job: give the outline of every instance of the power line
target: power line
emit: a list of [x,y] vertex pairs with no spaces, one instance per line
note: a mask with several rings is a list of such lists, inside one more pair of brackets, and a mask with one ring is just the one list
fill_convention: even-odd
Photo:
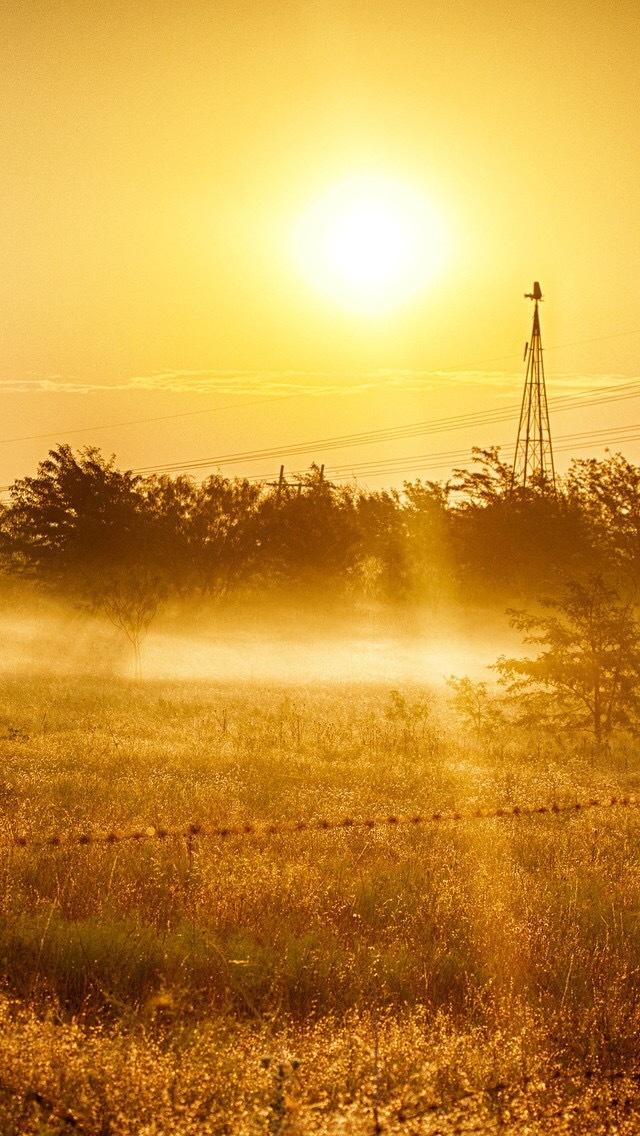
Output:
[[[42,440],[47,438],[114,429],[135,425],[141,425],[197,416],[204,414],[232,409],[237,409],[237,405],[227,404],[167,415],[147,417],[82,427],[64,428],[40,433],[0,439],[0,445],[36,440]],[[547,347],[544,353],[640,334],[640,328],[638,328]],[[454,367],[450,366],[443,372],[443,368],[434,368],[432,374],[476,370],[491,363],[502,362],[519,359],[519,354],[511,353],[504,355],[485,359],[479,362],[462,364]],[[306,392],[295,392],[290,394],[260,398],[243,405],[251,406],[274,401],[281,401],[306,396]]]
[[[447,468],[454,462],[467,460],[470,455],[469,447],[446,451],[438,451],[431,455],[418,454],[382,459],[371,459],[360,462],[344,462],[339,465],[325,467],[325,475],[331,475],[332,480],[349,480],[353,475],[376,476],[391,472],[400,475],[421,471],[435,471]],[[594,445],[603,446],[639,441],[640,434],[627,434],[626,431],[640,428],[640,423],[596,431],[587,431],[557,436],[556,452],[567,452],[586,449]],[[246,480],[253,482],[267,481],[273,477],[273,470],[262,473],[249,475]],[[499,448],[507,455],[512,454],[515,447],[509,443]],[[0,492],[10,492],[12,485],[0,486]],[[155,468],[153,472],[167,472]],[[406,466],[407,461],[414,463]]]
[[[412,455],[403,457],[351,463],[346,462],[338,466],[325,467],[325,472],[333,480],[346,480],[353,476],[380,476],[386,473],[399,475],[420,471],[438,470],[449,468],[454,461],[463,461],[469,458],[469,448],[450,451],[439,451],[430,457],[423,455]],[[597,431],[592,434],[560,435],[557,440],[566,444],[554,445],[556,452],[568,452],[590,448],[594,445],[603,446],[624,442],[640,440],[640,434],[616,437],[602,436],[607,431]],[[514,445],[510,444],[500,448],[507,455],[513,455]],[[252,475],[249,480],[262,481],[269,475]],[[410,461],[414,462],[410,465],[405,465]]]
[[[188,459],[184,461],[136,468],[132,471],[141,474],[183,472],[245,462],[307,454],[321,447],[324,451],[397,441],[467,428],[505,423],[513,420],[520,408],[516,405],[510,405],[498,411],[478,411],[429,420],[422,420],[397,426],[313,439],[309,441],[245,451],[230,452],[208,458]],[[607,388],[593,387],[579,393],[555,396],[548,400],[555,412],[604,405],[640,396],[640,380],[630,380]],[[403,457],[358,463],[348,463],[327,469],[328,473],[342,469],[365,469],[373,474],[377,472],[411,472],[420,468],[444,468],[445,462],[435,463],[433,458],[464,459],[469,450],[446,451],[424,458],[427,464],[415,465],[410,470],[397,468],[397,463],[408,460]],[[128,421],[113,425],[128,425],[167,420],[238,408],[230,404],[201,410]],[[640,333],[638,329],[556,346],[550,350]],[[584,432],[594,443],[598,434],[637,428],[634,424],[597,432]],[[299,394],[252,400],[247,406],[289,399]],[[39,434],[12,439],[0,439],[0,443],[44,438],[51,435]],[[620,436],[617,441],[637,441],[637,435]],[[75,428],[72,432],[81,433],[85,429],[102,429],[102,427]],[[582,437],[576,434],[560,436],[559,440]],[[262,480],[272,475],[268,473],[265,478],[254,475],[249,480]],[[0,492],[7,492],[12,486],[3,486]]]
[[[160,422],[238,409],[237,403],[220,405],[166,415],[127,420],[114,423],[51,431],[44,433],[0,439],[0,444],[5,444],[44,439],[61,435],[79,434],[135,425]],[[291,394],[276,396],[267,396],[244,403],[242,408],[270,402],[277,402],[299,397],[304,397],[304,391]]]
[[[342,482],[360,478],[384,476],[386,474],[402,476],[423,472],[435,472],[450,469],[453,462],[464,462],[470,458],[469,448],[456,451],[440,452],[429,457],[418,455],[378,461],[373,460],[359,463],[344,463],[338,466],[325,466],[325,475],[331,482]],[[572,452],[590,449],[593,445],[604,446],[618,442],[640,441],[640,433],[626,438],[612,439],[614,438],[594,439],[554,447],[556,452]],[[273,475],[272,471],[266,471],[262,473],[250,475],[243,479],[253,483],[267,482]],[[513,444],[500,448],[508,458],[513,453]],[[409,465],[403,464],[409,461],[413,463]]]
[[[317,438],[304,442],[278,445],[253,450],[230,452],[207,458],[189,459],[160,466],[137,467],[134,472],[144,474],[156,472],[174,472],[270,459],[277,459],[283,456],[300,456],[320,449],[324,451],[403,440],[414,437],[427,436],[475,426],[491,425],[512,421],[520,408],[514,405],[497,412],[480,411],[433,420],[422,420],[400,426],[382,428],[342,435]],[[556,412],[586,407],[624,398],[640,396],[640,383],[636,382],[634,392],[623,395],[610,395],[605,392],[602,397],[587,398],[578,395],[556,396],[556,400],[549,400]],[[633,384],[626,383],[609,390],[626,389]]]

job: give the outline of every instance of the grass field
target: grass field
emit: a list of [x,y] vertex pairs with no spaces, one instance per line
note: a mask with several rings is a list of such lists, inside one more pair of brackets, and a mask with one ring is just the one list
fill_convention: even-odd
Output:
[[[637,1039],[640,1022],[640,823],[637,811],[612,809],[580,815],[450,823],[419,829],[319,832],[243,840],[198,840],[191,860],[182,841],[50,849],[2,847],[0,1130],[8,1135],[72,1132],[107,1134],[458,1132],[635,1132],[640,1091]],[[568,801],[598,793],[638,791],[640,770],[636,747],[622,742],[603,755],[574,739],[533,737],[508,726],[478,737],[457,719],[445,692],[376,686],[164,684],[42,678],[2,681],[0,713],[2,835],[147,826],[369,815],[375,813]]]

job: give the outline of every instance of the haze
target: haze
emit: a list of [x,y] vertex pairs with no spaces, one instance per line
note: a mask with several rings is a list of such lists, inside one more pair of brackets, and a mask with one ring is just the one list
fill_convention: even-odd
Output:
[[[411,627],[399,617],[378,612],[374,618],[330,617],[297,610],[292,615],[266,604],[259,616],[234,604],[221,613],[197,608],[160,620],[144,644],[144,679],[149,680],[207,680],[232,683],[341,683],[428,684],[442,688],[452,675],[468,674],[482,681],[492,677],[488,668],[498,652],[511,649],[519,642],[496,612],[451,610],[440,614],[412,612]],[[5,607],[0,628],[5,645],[0,670],[4,674],[135,678],[134,660],[125,638],[105,622],[93,619],[70,606],[35,601],[32,596],[29,614],[26,606]]]
[[[531,316],[521,294],[540,278],[547,300],[542,314],[550,396],[589,389],[638,376],[639,325],[637,292],[640,192],[633,159],[640,143],[637,110],[640,53],[634,4],[418,3],[282,4],[72,3],[6,5],[3,12],[2,112],[4,151],[0,183],[3,420],[0,477],[4,483],[33,470],[50,444],[94,442],[134,469],[297,442],[477,409],[502,409],[520,398],[522,349]],[[290,246],[297,217],[345,178],[393,178],[441,217],[449,239],[440,270],[383,313],[346,307],[304,280]],[[513,422],[418,440],[340,450],[347,473],[358,462],[396,457],[398,472],[371,475],[373,485],[400,480],[422,455],[495,442],[513,443]],[[635,417],[625,404],[571,411],[554,424],[560,433],[609,428]],[[239,460],[227,473],[278,475],[278,457],[261,463]],[[314,447],[295,461],[302,467],[324,455]],[[604,433],[591,448],[601,453],[611,436]],[[624,450],[632,459],[640,454],[634,439]]]

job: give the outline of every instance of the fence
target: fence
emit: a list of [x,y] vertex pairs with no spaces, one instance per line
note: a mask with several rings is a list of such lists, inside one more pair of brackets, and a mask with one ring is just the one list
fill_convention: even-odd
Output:
[[[215,839],[232,847],[233,843],[299,834],[381,830],[394,831],[482,821],[515,821],[534,818],[549,819],[565,815],[578,816],[598,810],[635,810],[640,808],[640,798],[625,795],[576,800],[409,814],[390,814],[365,817],[326,818],[210,825],[198,822],[168,827],[154,826],[98,832],[60,831],[46,835],[10,834],[0,838],[0,847],[50,850],[92,845],[113,846],[122,842],[167,841],[186,841],[190,857],[197,839]],[[375,1124],[370,1131],[379,1133],[432,1120],[441,1126],[431,1131],[454,1136],[498,1130],[516,1131],[508,1111],[516,1095],[527,1090],[537,1077],[524,1076],[511,1081],[498,1081],[478,1089],[463,1089],[434,1097],[427,1093],[389,1110],[376,1108]],[[570,1070],[551,1069],[544,1072],[544,1082],[574,1083],[579,1089],[591,1082],[599,1093],[587,1100],[582,1091],[578,1099],[549,1102],[555,1107],[541,1110],[540,1122],[558,1121],[564,1125],[581,1121],[588,1112],[595,1114],[599,1125],[635,1114],[640,1094],[640,1070],[635,1065],[629,1069],[589,1068]],[[38,1106],[42,1115],[87,1136],[93,1129],[37,1091],[19,1092],[0,1083],[0,1092],[9,1091]],[[284,1063],[277,1064],[276,1104],[284,1099],[286,1072]],[[491,1105],[497,1115],[473,1124],[474,1114],[482,1101]],[[279,1123],[272,1131],[285,1131]],[[281,1110],[273,1114],[282,1121]]]
[[379,815],[365,818],[317,819],[270,822],[252,822],[224,825],[219,824],[209,825],[197,822],[175,827],[152,826],[125,831],[116,829],[104,832],[55,832],[45,836],[14,834],[0,838],[0,847],[29,847],[52,848],[100,844],[111,845],[126,841],[137,842],[152,840],[186,840],[190,851],[198,837],[221,840],[264,838],[315,832],[331,832],[357,830],[415,828],[450,823],[468,823],[481,820],[516,820],[534,817],[553,817],[563,814],[580,814],[592,810],[615,809],[637,809],[640,805],[640,798],[628,796],[613,796],[609,798],[593,798],[583,801],[517,805],[493,808],[480,808],[464,811],[453,810],[428,813]]

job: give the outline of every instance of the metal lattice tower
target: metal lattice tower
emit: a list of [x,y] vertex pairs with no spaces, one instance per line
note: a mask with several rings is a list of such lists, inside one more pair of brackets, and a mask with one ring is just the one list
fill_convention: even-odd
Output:
[[526,372],[511,483],[512,489],[516,487],[537,489],[541,491],[555,492],[555,473],[546,390],[539,315],[539,302],[542,298],[540,284],[536,281],[531,292],[524,296],[534,301],[533,325],[530,342],[525,346]]

